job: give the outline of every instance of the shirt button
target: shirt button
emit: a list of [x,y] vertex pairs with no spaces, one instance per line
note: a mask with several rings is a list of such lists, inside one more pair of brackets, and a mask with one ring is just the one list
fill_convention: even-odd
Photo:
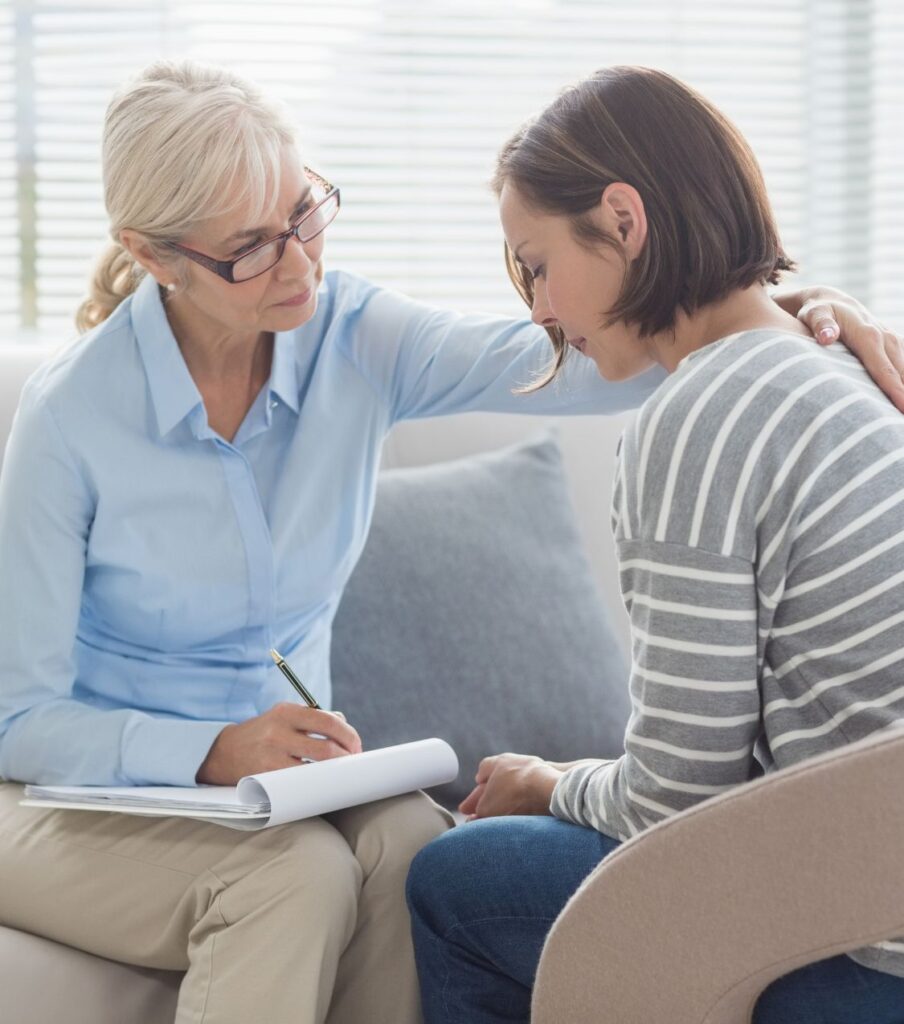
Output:
[[278,402],[274,400],[269,403],[269,407],[271,410],[275,410],[278,406]]

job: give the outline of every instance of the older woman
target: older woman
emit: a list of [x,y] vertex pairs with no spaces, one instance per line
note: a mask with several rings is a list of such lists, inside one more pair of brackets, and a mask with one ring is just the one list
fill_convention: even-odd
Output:
[[[330,622],[368,530],[382,438],[399,419],[471,410],[606,412],[635,406],[653,390],[659,374],[612,386],[578,365],[564,390],[514,396],[547,362],[545,334],[531,324],[431,310],[353,276],[323,270],[324,230],[339,211],[339,191],[303,164],[290,122],[248,84],[223,70],[157,64],[120,92],[108,109],[102,158],[113,243],[78,319],[89,332],[35,375],[24,389],[0,481],[0,771],[7,780],[85,784],[233,784],[241,775],[359,751],[358,734],[341,717],[293,703],[267,652],[274,646],[287,655],[324,707],[329,707]],[[18,784],[0,786],[0,921],[115,959],[184,971],[177,1021],[407,1022],[420,1016],[402,885],[412,854],[449,824],[443,812],[417,794],[248,835],[197,822],[20,809]],[[849,308],[851,337],[881,361],[877,331]],[[832,311],[816,306],[807,321],[818,329]]]

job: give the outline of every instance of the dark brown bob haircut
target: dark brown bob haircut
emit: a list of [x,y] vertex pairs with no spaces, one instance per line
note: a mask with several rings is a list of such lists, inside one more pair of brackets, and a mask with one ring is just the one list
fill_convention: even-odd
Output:
[[[644,202],[649,232],[641,255],[625,268],[623,287],[614,308],[601,313],[603,327],[621,321],[638,326],[642,336],[673,329],[679,308],[688,314],[727,295],[730,291],[760,283],[777,283],[781,271],[796,269],[781,245],[759,164],[738,129],[703,96],[665,72],[640,67],[618,66],[601,70],[564,92],[538,116],[521,128],[500,152],[492,185],[498,196],[506,183],[515,187],[523,200],[542,213],[570,216],[575,237],[590,248],[603,244],[622,252],[617,239],[599,230],[590,217],[607,185],[620,181],[634,186]],[[529,306],[534,302],[531,275],[506,246],[505,257],[510,279]],[[525,391],[549,384],[562,366],[568,346],[559,327],[547,328],[556,355],[549,369]]]

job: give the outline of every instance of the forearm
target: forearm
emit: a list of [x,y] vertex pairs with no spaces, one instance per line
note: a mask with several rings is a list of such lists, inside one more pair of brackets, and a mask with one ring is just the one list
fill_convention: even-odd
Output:
[[37,704],[13,718],[0,740],[0,776],[8,780],[44,784],[96,785],[195,785],[195,774],[217,736],[226,723],[153,716],[129,709],[108,710],[91,707],[71,699],[57,699]]
[[578,762],[565,772],[554,791],[551,809],[558,816],[622,840],[669,816],[750,779],[754,744],[760,728],[760,702],[757,672],[756,595],[751,565],[747,562],[673,544],[633,540],[619,542],[624,588],[632,624],[633,660],[630,684],[632,711],[623,757],[611,762]]

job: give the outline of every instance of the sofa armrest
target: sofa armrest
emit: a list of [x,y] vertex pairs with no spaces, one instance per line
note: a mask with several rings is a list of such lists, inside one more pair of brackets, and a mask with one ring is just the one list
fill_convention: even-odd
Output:
[[631,1024],[668,1020],[672,1024],[741,1024],[750,1020],[757,997],[770,982],[800,966],[904,933],[904,787],[904,730],[893,729],[745,785],[667,820],[621,846],[586,880],[557,920],[547,940],[537,974],[532,1016],[534,1024],[597,1024],[601,1018]]

